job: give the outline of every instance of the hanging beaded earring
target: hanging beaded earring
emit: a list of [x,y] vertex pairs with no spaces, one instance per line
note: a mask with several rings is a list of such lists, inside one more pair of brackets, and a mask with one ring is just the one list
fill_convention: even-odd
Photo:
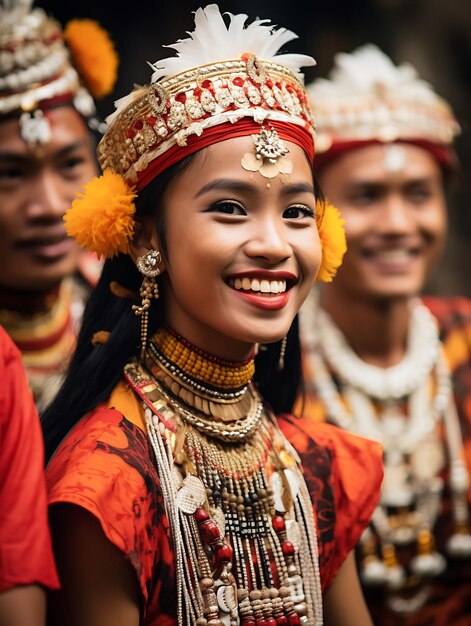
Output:
[[155,250],[151,250],[143,256],[138,257],[136,264],[143,278],[139,292],[142,300],[140,305],[133,305],[132,308],[136,315],[141,317],[141,360],[144,360],[147,343],[148,319],[148,312],[153,297],[156,301],[159,297],[159,290],[158,285],[155,279],[160,273],[159,265],[161,260],[160,252]]
[[284,368],[285,361],[285,357],[287,342],[287,335],[285,335],[282,340],[281,343],[280,352],[278,362],[278,370],[282,371]]

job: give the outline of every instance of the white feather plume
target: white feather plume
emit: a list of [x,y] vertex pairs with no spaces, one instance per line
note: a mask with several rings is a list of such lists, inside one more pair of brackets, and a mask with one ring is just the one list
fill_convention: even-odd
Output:
[[[294,33],[284,28],[277,28],[269,24],[270,20],[258,19],[245,27],[248,15],[227,13],[230,19],[227,26],[217,4],[211,4],[199,9],[194,13],[195,31],[188,32],[189,38],[179,40],[174,44],[163,46],[176,50],[177,56],[169,57],[149,64],[154,71],[151,78],[151,82],[183,72],[196,67],[220,61],[240,59],[243,53],[252,53],[262,60],[278,62],[302,77],[300,68],[315,65],[316,61],[310,56],[290,53],[277,55],[278,51],[288,42],[299,37]],[[135,86],[133,91],[115,102],[115,111],[105,119],[110,126],[124,109],[143,94],[143,87]]]
[[195,13],[195,30],[188,33],[189,37],[163,47],[175,49],[178,55],[162,59],[152,64],[153,70],[152,83],[164,77],[185,71],[193,67],[227,60],[240,58],[243,53],[252,53],[262,60],[278,62],[299,74],[301,67],[315,65],[315,60],[307,55],[295,54],[276,54],[288,42],[297,38],[296,34],[284,28],[277,28],[273,25],[269,25],[269,20],[256,20],[246,26],[247,15],[227,13],[231,21],[226,25],[217,4],[211,4],[203,8],[199,8]]
[[20,23],[23,18],[29,13],[30,13],[33,0],[0,0],[0,28],[3,27],[3,28]]
[[397,96],[408,97],[422,101],[435,101],[437,97],[430,85],[419,77],[415,68],[407,63],[397,66],[375,44],[367,44],[358,48],[352,53],[338,53],[335,57],[335,64],[328,79],[317,78],[308,89],[315,103],[316,98],[342,98],[348,96],[372,93],[380,86],[387,92],[393,93]]

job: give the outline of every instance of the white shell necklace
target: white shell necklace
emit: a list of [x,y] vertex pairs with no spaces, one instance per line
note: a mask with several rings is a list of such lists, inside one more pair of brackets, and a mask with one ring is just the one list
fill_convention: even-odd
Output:
[[341,332],[322,308],[317,308],[315,324],[309,324],[312,330],[319,329],[317,340],[320,344],[326,360],[336,373],[342,383],[358,389],[372,398],[383,401],[399,399],[409,395],[428,378],[437,361],[440,345],[436,320],[423,304],[418,303],[412,308],[410,327],[406,352],[400,363],[388,368],[380,368],[366,363],[356,355]]
[[[360,573],[365,584],[384,584],[390,589],[400,590],[407,582],[406,573],[395,557],[395,547],[417,541],[418,552],[408,565],[409,571],[419,577],[438,575],[446,565],[444,557],[435,551],[432,532],[441,509],[443,482],[440,473],[448,461],[454,530],[447,542],[447,554],[456,558],[469,558],[471,551],[470,521],[466,495],[469,483],[469,474],[464,461],[462,435],[454,398],[450,372],[439,336],[438,323],[429,310],[418,300],[412,306],[406,353],[399,365],[384,369],[365,363],[354,353],[346,338],[327,313],[319,305],[317,292],[313,291],[301,310],[300,325],[303,351],[312,377],[305,382],[307,386],[323,403],[329,421],[346,430],[380,442],[384,451],[384,476],[381,501],[374,513],[371,529],[362,537],[361,545],[365,556]],[[445,441],[441,439],[437,425],[443,422]],[[398,511],[394,525],[388,511]],[[404,522],[397,523],[401,514]]]

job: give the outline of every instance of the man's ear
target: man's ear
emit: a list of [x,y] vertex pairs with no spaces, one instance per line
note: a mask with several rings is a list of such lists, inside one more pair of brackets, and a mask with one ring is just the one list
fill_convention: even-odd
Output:
[[[135,264],[138,258],[147,254],[149,251],[154,250],[159,251],[162,255],[160,242],[158,237],[154,219],[145,219],[138,222],[136,220],[136,229],[132,240],[129,245],[129,254]],[[162,273],[165,268],[163,260],[159,264]]]

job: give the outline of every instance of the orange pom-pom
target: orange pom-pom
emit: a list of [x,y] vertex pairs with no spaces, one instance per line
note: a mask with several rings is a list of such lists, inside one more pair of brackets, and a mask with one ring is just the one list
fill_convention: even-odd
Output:
[[112,91],[117,78],[118,56],[108,33],[96,21],[88,19],[74,19],[69,22],[64,30],[64,38],[72,54],[74,63],[85,85],[93,97],[102,98]]
[[129,243],[133,235],[135,224],[133,217],[135,210],[134,198],[136,194],[120,175],[106,170],[102,176],[96,177],[84,186],[84,192],[79,192],[71,207],[66,213],[64,218],[68,235],[74,237],[80,245],[94,252],[100,257],[110,258],[120,253],[127,253],[129,249]]
[[347,247],[344,225],[344,221],[337,208],[327,202],[318,203],[317,210],[317,222],[320,240],[322,247],[322,262],[317,277],[317,281],[331,282],[342,263]]

